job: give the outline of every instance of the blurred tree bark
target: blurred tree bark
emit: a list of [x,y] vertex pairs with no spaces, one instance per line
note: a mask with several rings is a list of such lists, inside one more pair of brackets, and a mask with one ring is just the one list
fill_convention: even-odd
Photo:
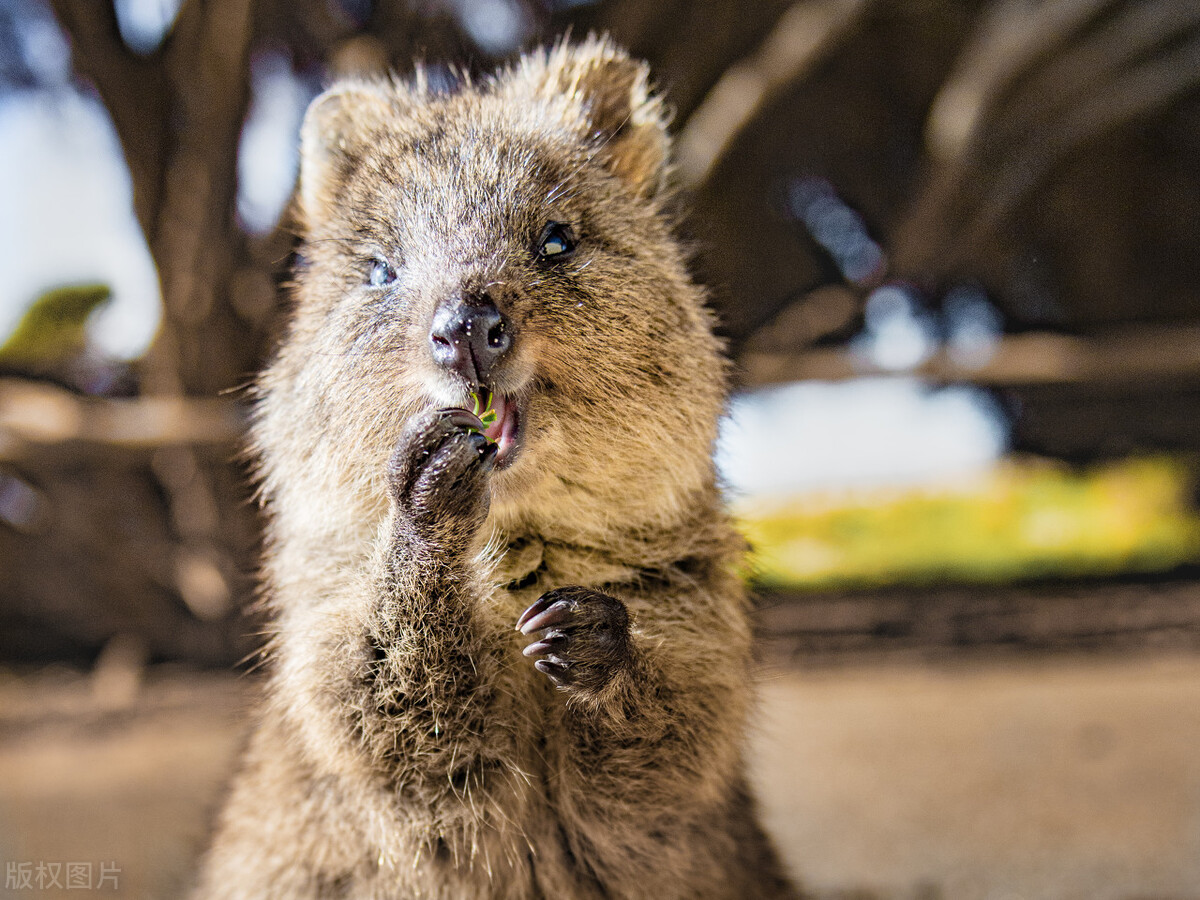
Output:
[[[289,244],[285,231],[255,242],[239,225],[235,217],[240,136],[250,102],[250,55],[263,33],[262,8],[255,0],[187,0],[160,46],[143,56],[125,44],[112,0],[50,0],[70,42],[76,73],[95,87],[111,116],[131,174],[135,210],[158,270],[163,299],[160,330],[137,371],[142,395],[211,397],[244,383],[260,363],[275,305],[273,267],[287,256]],[[237,610],[248,591],[258,528],[241,470],[230,463],[237,444],[227,443],[217,452],[169,438],[158,447],[135,452],[74,441],[56,456],[65,470],[56,477],[44,469],[57,454],[39,454],[40,465],[24,460],[21,472],[42,490],[46,507],[58,512],[38,545],[46,556],[64,553],[63,540],[70,537],[76,550],[73,567],[57,567],[58,577],[20,585],[16,592],[31,609],[48,602],[39,587],[52,586],[59,599],[92,595],[87,615],[71,617],[65,636],[77,645],[94,646],[107,634],[138,633],[152,656],[230,662],[247,650]],[[61,512],[72,507],[71,528]],[[65,463],[72,455],[87,462]]]
[[249,62],[257,25],[254,0],[191,0],[182,5],[177,22],[158,49],[141,57],[123,42],[111,0],[50,0],[71,43],[77,74],[93,83],[112,116],[132,177],[135,209],[158,269],[164,298],[161,330],[145,361],[141,384],[146,392],[210,395],[239,384],[252,372],[262,353],[273,289],[255,249],[234,219],[239,138],[250,100]]

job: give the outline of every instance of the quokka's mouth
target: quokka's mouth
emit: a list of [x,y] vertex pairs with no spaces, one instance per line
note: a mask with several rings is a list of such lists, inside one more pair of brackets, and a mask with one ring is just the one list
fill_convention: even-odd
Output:
[[[513,399],[502,394],[482,391],[483,400],[477,402],[476,406],[481,408],[476,413],[485,424],[484,435],[498,446],[494,464],[498,468],[504,468],[511,464],[519,448],[521,432],[521,419],[518,405]],[[486,404],[490,398],[490,405]]]

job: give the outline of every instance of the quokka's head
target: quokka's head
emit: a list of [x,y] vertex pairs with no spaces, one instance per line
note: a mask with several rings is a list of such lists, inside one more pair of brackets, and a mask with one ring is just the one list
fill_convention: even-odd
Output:
[[[420,72],[411,82],[353,82],[337,85],[313,101],[304,122],[298,208],[304,241],[297,278],[297,306],[290,335],[264,384],[267,396],[260,437],[269,458],[273,416],[316,424],[306,452],[338,458],[342,464],[380,473],[406,417],[431,406],[472,406],[472,394],[493,395],[498,419],[488,432],[500,444],[492,487],[493,507],[519,519],[528,508],[550,506],[567,519],[599,506],[641,522],[670,517],[688,496],[711,482],[711,448],[724,391],[724,368],[701,292],[692,284],[663,208],[669,148],[662,104],[649,90],[647,69],[601,38],[526,56],[488,81],[437,92]],[[280,422],[276,431],[301,439],[304,429]]]

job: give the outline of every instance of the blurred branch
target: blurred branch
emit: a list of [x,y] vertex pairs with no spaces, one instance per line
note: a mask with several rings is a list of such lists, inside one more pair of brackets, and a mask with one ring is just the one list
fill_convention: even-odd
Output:
[[1087,338],[1049,333],[1030,333],[1007,336],[997,341],[987,359],[975,365],[959,360],[946,351],[940,352],[913,369],[898,370],[884,369],[845,349],[812,349],[799,353],[783,351],[748,351],[738,359],[742,386],[757,386],[801,380],[837,381],[872,376],[918,377],[939,382],[962,382],[994,386],[1115,383],[1200,377],[1200,326],[1139,326]]
[[[1100,92],[1097,86],[1119,80],[1121,69],[1137,63],[1138,59],[1196,29],[1200,22],[1200,5],[1157,1],[1128,4],[1094,34],[1088,35],[1047,60],[1043,66],[1031,74],[1027,83],[1012,103],[1007,103],[992,127],[993,132],[1011,136],[1027,135],[1032,128],[1053,121],[1073,105],[1078,98]],[[1188,71],[1182,70],[1175,74],[1185,78]]]
[[315,62],[323,61],[330,48],[356,33],[353,24],[343,17],[335,15],[336,4],[329,2],[298,2],[294,0],[257,0],[254,9],[254,29],[257,34],[289,49],[298,68],[302,68]]
[[[934,173],[896,234],[893,258],[898,272],[934,279],[954,269],[980,248],[1062,161],[1089,141],[1164,108],[1200,84],[1200,40],[1194,35],[1200,23],[1200,7],[1163,0],[1129,1],[1112,12],[1113,0],[1056,0],[1031,10],[1021,2],[998,2],[971,45],[962,51],[960,67],[934,101],[927,128],[927,145],[935,163]],[[1089,29],[1100,12],[1113,13]]]
[[932,157],[941,164],[954,166],[978,144],[980,129],[1008,86],[1024,71],[1068,40],[1092,17],[1111,4],[1114,0],[1053,0],[1034,6],[1023,0],[998,0],[986,11],[974,37],[961,49],[958,65],[936,97],[930,110],[926,131],[926,146]]
[[187,445],[232,445],[241,439],[245,423],[242,407],[233,400],[221,398],[186,399],[181,397],[153,396],[131,399],[83,397],[44,383],[14,379],[0,379],[0,459],[10,460],[38,452],[39,447],[72,443],[105,445],[112,448],[141,449]]
[[141,58],[127,48],[120,35],[113,3],[109,0],[49,0],[51,7],[70,42],[75,70],[93,83],[111,116],[126,156],[134,187],[134,201],[138,219],[147,231],[156,217],[161,194],[161,175],[167,150],[167,121],[171,107],[169,87],[160,53]]
[[755,51],[743,60],[729,67],[687,121],[676,142],[677,169],[681,183],[692,188],[704,183],[731,144],[760,111],[786,88],[811,71],[857,23],[870,5],[872,0],[802,0],[788,9]]
[[1154,58],[1126,73],[1119,73],[1108,83],[1064,113],[1056,125],[1043,134],[1032,136],[1019,153],[1020,165],[1004,167],[974,212],[958,240],[960,258],[987,239],[1052,171],[1055,166],[1087,142],[1167,107],[1180,96],[1200,85],[1200,39],[1198,35],[1174,51]]
[[250,97],[249,70],[253,0],[188,0],[181,10],[171,42],[168,68],[178,123],[172,137],[172,151],[164,176],[163,210],[148,237],[161,274],[165,312],[159,335],[146,358],[146,388],[152,392],[212,393],[241,379],[252,362],[249,358],[223,360],[212,355],[216,348],[238,348],[240,357],[249,349],[212,332],[225,331],[236,318],[229,302],[228,282],[247,247],[245,237],[232,221],[237,191],[236,173],[239,139]]
[[862,308],[862,299],[853,289],[839,284],[829,284],[818,287],[787,303],[779,313],[751,334],[745,344],[745,351],[792,354],[838,332],[845,332],[854,327]]
[[170,35],[157,50],[145,58],[132,53],[121,40],[112,0],[52,0],[53,9],[72,43],[75,71],[95,84],[113,119],[133,180],[137,214],[159,271],[163,297],[163,319],[159,335],[144,361],[143,389],[156,393],[212,394],[238,383],[259,364],[263,323],[242,321],[231,301],[230,282],[243,265],[256,265],[249,257],[249,242],[233,220],[239,140],[250,98],[249,60],[255,29],[255,0],[185,0]]
[[862,591],[821,591],[763,590],[755,622],[767,658],[805,662],[863,653],[909,653],[940,648],[954,653],[1040,650],[1075,651],[1100,647],[1200,649],[1200,594],[1193,579],[1180,580],[1040,582],[1011,584],[898,586]]

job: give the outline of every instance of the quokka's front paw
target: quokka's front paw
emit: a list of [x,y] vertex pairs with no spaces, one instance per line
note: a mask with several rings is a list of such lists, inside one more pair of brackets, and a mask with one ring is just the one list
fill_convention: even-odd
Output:
[[437,409],[423,413],[410,420],[400,437],[390,460],[388,476],[398,516],[424,538],[450,544],[468,544],[488,514],[488,475],[493,468],[496,446],[484,437],[479,419],[464,409]]
[[516,628],[529,637],[540,631],[540,639],[526,647],[523,652],[528,657],[539,657],[533,665],[560,688],[596,692],[602,690],[614,675],[630,662],[629,618],[624,604],[619,600],[603,593],[582,587],[572,586],[547,592],[521,615]]

